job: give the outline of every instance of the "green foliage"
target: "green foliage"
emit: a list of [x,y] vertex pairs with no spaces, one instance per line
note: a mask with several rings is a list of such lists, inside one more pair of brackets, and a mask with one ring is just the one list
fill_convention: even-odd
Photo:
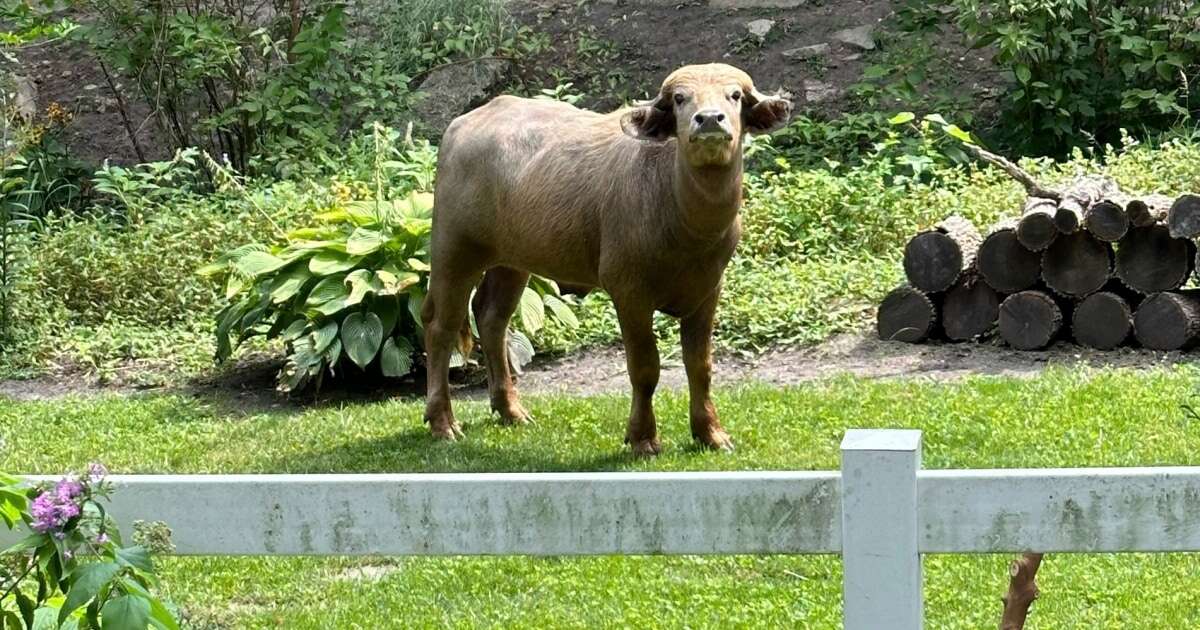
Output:
[[367,39],[353,34],[342,2],[293,2],[285,14],[264,23],[250,0],[223,3],[141,3],[124,0],[79,0],[96,19],[77,34],[119,73],[133,79],[145,99],[158,105],[161,116],[154,118],[178,150],[196,147],[224,157],[238,172],[257,171],[286,175],[299,170],[324,167],[324,153],[369,115],[392,116],[403,104],[407,78],[390,67],[387,55]]
[[389,377],[408,374],[420,326],[420,311],[427,285],[428,238],[431,227],[431,194],[415,192],[392,202],[351,201],[315,217],[319,223],[287,233],[286,242],[269,248],[252,245],[237,248],[201,270],[202,274],[224,280],[229,304],[217,316],[217,360],[228,359],[236,345],[254,336],[279,337],[290,346],[289,357],[280,377],[280,390],[293,391],[315,379],[318,384],[326,371],[338,367],[345,357],[361,368],[378,361]]
[[198,189],[197,183],[197,158],[200,152],[196,149],[176,150],[175,156],[169,160],[148,163],[127,168],[106,163],[93,175],[93,189],[97,195],[95,209],[106,209],[130,223],[142,223],[149,214],[171,210],[170,205]]
[[17,478],[0,473],[0,519],[10,531],[19,527],[29,535],[0,554],[0,559],[11,562],[12,572],[0,571],[0,623],[13,630],[47,628],[82,629],[175,630],[180,627],[174,612],[150,591],[159,585],[150,551],[140,546],[125,546],[118,528],[101,501],[108,501],[113,488],[104,480],[105,468],[93,463],[85,475],[69,476],[56,483],[28,484]]
[[77,25],[65,18],[55,21],[53,13],[53,4],[45,0],[41,2],[34,2],[27,0],[0,0],[0,70],[6,69],[4,64],[16,64],[17,60],[12,53],[24,46],[39,42],[60,38],[70,33]]
[[[1004,130],[1007,144],[1062,158],[1075,145],[1116,143],[1122,127],[1146,132],[1165,128],[1191,113],[1194,90],[1191,79],[1200,68],[1200,34],[1194,29],[1200,6],[1159,0],[1133,0],[1119,3],[1078,0],[1005,0],[997,3],[974,0],[948,0],[958,24],[978,47],[990,46],[995,52],[995,60],[1010,72],[1014,82],[1005,104],[1004,118],[997,129]],[[943,2],[927,2],[931,11]]]

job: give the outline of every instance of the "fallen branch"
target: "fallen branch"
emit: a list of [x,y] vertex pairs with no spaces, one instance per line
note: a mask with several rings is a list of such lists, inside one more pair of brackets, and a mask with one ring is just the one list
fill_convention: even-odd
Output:
[[1014,560],[1009,566],[1010,581],[1007,593],[1002,599],[1004,606],[1002,617],[999,626],[1000,630],[1023,630],[1028,613],[1032,604],[1040,595],[1035,579],[1043,557],[1042,553],[1025,553],[1019,558]]
[[1046,188],[1034,179],[1032,175],[1014,163],[1002,156],[992,153],[973,144],[963,143],[963,148],[979,159],[995,166],[1003,170],[1011,177],[1023,185],[1026,189],[1029,196],[1048,199],[1058,202],[1062,201],[1064,194],[1060,191]]

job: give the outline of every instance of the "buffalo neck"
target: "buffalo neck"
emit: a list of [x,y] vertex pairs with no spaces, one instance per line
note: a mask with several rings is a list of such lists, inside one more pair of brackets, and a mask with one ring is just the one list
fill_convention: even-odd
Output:
[[743,166],[740,149],[732,162],[726,165],[695,167],[689,164],[681,150],[675,152],[674,195],[683,225],[687,233],[695,237],[709,240],[721,238],[726,234],[734,222],[740,209]]

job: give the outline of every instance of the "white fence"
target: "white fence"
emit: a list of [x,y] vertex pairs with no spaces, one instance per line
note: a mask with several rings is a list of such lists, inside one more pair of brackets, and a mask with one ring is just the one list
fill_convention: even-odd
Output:
[[[841,472],[554,473],[506,474],[246,475],[161,475],[111,477],[117,488],[111,509],[128,529],[131,520],[164,521],[171,527],[178,553],[193,555],[460,555],[731,554],[838,554],[843,555],[845,626],[848,630],[875,628],[913,629],[922,627],[921,553],[1200,551],[1200,467],[1100,469],[990,470],[920,470],[920,431],[851,430],[843,439]],[[20,536],[0,531],[0,548]]]

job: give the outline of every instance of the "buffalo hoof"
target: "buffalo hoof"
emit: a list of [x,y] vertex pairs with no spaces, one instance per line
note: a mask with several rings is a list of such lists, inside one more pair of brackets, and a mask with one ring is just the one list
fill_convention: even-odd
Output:
[[661,454],[661,446],[657,437],[648,439],[632,441],[630,443],[632,453],[637,457],[652,457]]
[[694,435],[694,439],[703,446],[707,448],[724,452],[734,452],[734,445],[729,434],[722,429],[712,429],[703,434]]
[[493,411],[498,414],[499,418],[500,424],[506,426],[513,426],[533,423],[534,419],[531,413],[527,410],[518,402],[512,402],[505,406],[493,406]]
[[430,423],[431,433],[434,439],[449,441],[453,442],[460,438],[464,438],[465,435],[460,424],[451,417],[451,418],[433,422]]

